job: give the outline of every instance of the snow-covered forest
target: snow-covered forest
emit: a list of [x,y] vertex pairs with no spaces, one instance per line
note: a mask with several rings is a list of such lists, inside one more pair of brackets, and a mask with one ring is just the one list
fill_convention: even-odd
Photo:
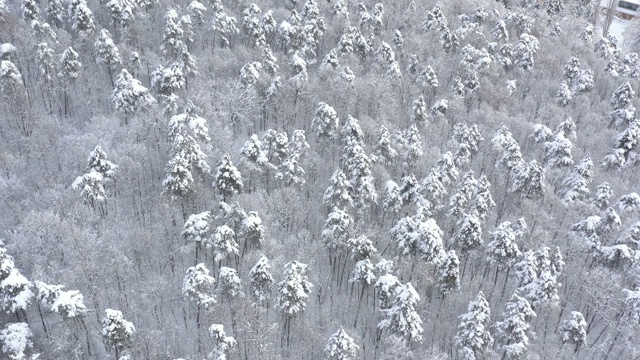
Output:
[[390,1],[312,0],[0,0],[0,308],[0,359],[232,360],[267,359],[638,359],[640,327],[640,121],[635,118],[640,75],[640,56],[611,36],[602,34],[594,0],[396,0]]

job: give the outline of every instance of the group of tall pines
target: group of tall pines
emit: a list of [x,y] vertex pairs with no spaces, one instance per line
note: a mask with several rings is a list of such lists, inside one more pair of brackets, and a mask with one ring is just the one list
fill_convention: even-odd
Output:
[[636,112],[640,59],[631,29],[624,40],[604,33],[597,0],[364,0],[192,0],[0,0],[0,359],[230,360],[271,359],[595,359],[638,359],[640,329],[640,124]]

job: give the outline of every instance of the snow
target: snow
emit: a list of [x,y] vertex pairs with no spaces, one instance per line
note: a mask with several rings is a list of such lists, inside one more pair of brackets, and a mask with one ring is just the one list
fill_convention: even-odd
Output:
[[17,48],[11,44],[9,43],[4,43],[0,44],[0,58],[3,58],[9,54],[13,53],[17,51]]
[[376,265],[376,270],[381,276],[385,276],[389,274],[393,271],[394,264],[393,261],[382,258],[383,259],[380,259]]
[[249,274],[254,295],[258,301],[264,301],[268,299],[269,293],[273,285],[274,281],[273,277],[269,272],[271,267],[266,256],[265,255],[261,255],[258,261],[250,271]]
[[353,273],[353,277],[348,281],[352,283],[355,282],[361,282],[367,285],[371,285],[376,279],[374,272],[374,267],[369,258],[356,262],[356,264]]
[[2,342],[2,350],[5,354],[9,355],[12,360],[21,360],[26,359],[25,350],[29,347],[33,346],[31,341],[32,333],[27,323],[19,322],[21,323],[11,323],[6,325],[0,332],[0,342]]
[[[618,40],[618,44],[622,45],[623,49],[628,46],[628,39],[626,38],[633,23],[633,21],[625,20],[614,16],[609,28],[609,35],[615,36]],[[601,37],[602,34],[602,26],[598,27],[598,32]]]
[[286,316],[294,316],[303,311],[306,307],[310,292],[314,285],[308,280],[307,273],[307,265],[294,260],[285,265],[284,278],[278,285],[278,293],[276,301],[278,309],[283,312]]
[[182,293],[184,297],[196,302],[199,305],[204,305],[205,309],[207,309],[212,305],[216,303],[216,301],[212,294],[214,284],[216,279],[209,275],[209,271],[203,263],[200,263],[193,267],[188,268],[183,281]]
[[631,212],[635,210],[640,210],[640,195],[634,192],[623,196],[618,199],[618,205],[619,209],[623,212]]
[[134,325],[130,321],[125,320],[121,311],[110,309],[105,309],[104,316],[101,322],[102,328],[102,332],[101,332],[106,344],[117,348],[122,347],[128,344],[133,336],[136,332]]
[[214,347],[212,351],[208,357],[215,360],[227,360],[226,354],[236,346],[237,342],[234,338],[230,336],[226,336],[223,325],[219,324],[214,324],[209,327],[209,332],[210,336],[214,339]]
[[219,268],[219,286],[228,296],[233,297],[239,296],[244,297],[244,293],[242,287],[241,281],[236,270],[232,268],[224,267]]
[[411,284],[411,282],[404,285],[399,285],[394,289],[395,297],[392,307],[388,309],[381,309],[385,317],[378,325],[378,329],[388,329],[400,335],[408,342],[422,342],[422,336],[423,330],[422,325],[422,321],[416,310],[416,304],[420,301],[420,297]]
[[0,294],[2,294],[2,308],[8,312],[15,312],[20,309],[26,309],[31,303],[34,295],[30,288],[32,287],[31,282],[18,271],[17,269],[13,268],[5,279],[0,282]]
[[51,308],[54,312],[59,313],[64,316],[68,318],[73,318],[78,316],[82,316],[86,313],[87,309],[84,303],[84,298],[82,294],[77,290],[72,290],[68,291],[61,291],[56,299],[51,306]]
[[355,344],[353,339],[345,332],[343,328],[340,328],[338,332],[334,333],[330,338],[327,343],[324,350],[325,354],[325,358],[329,359],[342,360],[348,360],[355,356],[358,348],[359,350],[359,346]]
[[194,0],[189,4],[188,9],[192,11],[196,10],[201,12],[205,12],[206,11],[206,7],[201,3],[197,1]]
[[190,215],[184,225],[181,233],[188,241],[192,241],[198,244],[202,243],[205,239],[205,235],[209,230],[209,222],[211,215],[209,211],[204,212]]
[[444,114],[448,108],[449,105],[448,100],[444,99],[438,99],[431,108],[431,112],[435,115],[442,114]]

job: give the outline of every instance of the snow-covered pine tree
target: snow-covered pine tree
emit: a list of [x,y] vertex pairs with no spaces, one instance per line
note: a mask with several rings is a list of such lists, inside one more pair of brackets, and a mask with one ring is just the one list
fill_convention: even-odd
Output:
[[481,221],[475,214],[464,213],[461,218],[457,223],[457,229],[453,237],[453,242],[459,247],[462,254],[478,249],[484,245],[482,238],[482,228]]
[[[186,77],[190,77],[194,76],[198,74],[198,69],[196,61],[188,50],[188,46],[182,43],[179,47],[178,54],[178,65],[182,73]],[[185,86],[186,88],[186,81]]]
[[8,60],[0,60],[0,88],[5,94],[9,94],[10,92],[19,91],[23,89],[23,81],[22,76],[14,63]]
[[490,234],[490,241],[487,245],[487,259],[492,265],[496,265],[500,269],[506,269],[512,266],[521,258],[522,254],[520,251],[516,242],[516,235],[511,222],[507,221],[499,224],[495,231]]
[[133,324],[125,319],[121,311],[110,309],[105,309],[104,316],[101,322],[102,330],[101,334],[106,345],[113,347],[115,351],[116,359],[119,359],[120,352],[128,347],[132,344],[132,339],[136,332],[136,330]]
[[115,175],[115,172],[118,168],[118,166],[108,160],[107,154],[102,150],[101,146],[97,145],[94,150],[90,152],[87,162],[87,167],[90,172],[97,172],[103,175],[104,179],[113,179]]
[[189,267],[183,280],[182,293],[183,297],[191,301],[195,302],[198,308],[198,326],[200,326],[200,319],[199,314],[201,306],[205,308],[208,312],[212,306],[217,303],[213,293],[213,289],[216,282],[214,277],[210,276],[210,274],[204,263],[200,263],[195,266]]
[[559,167],[567,167],[574,164],[571,152],[573,145],[570,140],[565,137],[564,131],[560,131],[555,133],[552,139],[544,143],[545,151],[545,159],[549,166],[558,168]]
[[419,185],[418,181],[412,173],[408,175],[403,177],[400,184],[399,191],[403,201],[403,203],[410,203],[414,202],[419,190]]
[[636,288],[636,290],[623,289],[622,292],[625,297],[624,303],[625,307],[625,312],[624,314],[626,322],[636,326],[640,323],[640,288]]
[[401,32],[397,29],[394,32],[393,44],[398,51],[400,51],[403,49],[404,43],[404,39]]
[[612,120],[610,126],[614,124],[616,128],[628,124],[635,119],[636,109],[632,104],[632,100],[636,94],[628,81],[619,86],[612,95],[610,99],[610,103],[614,109],[611,113]]
[[276,299],[276,308],[282,312],[284,320],[282,337],[289,343],[291,326],[291,320],[305,310],[310,293],[313,286],[307,277],[308,265],[299,262],[294,260],[284,265],[283,279],[278,285],[278,289]]
[[422,336],[423,330],[422,325],[422,321],[416,309],[417,304],[420,300],[419,295],[410,283],[404,284],[400,284],[394,288],[394,299],[390,308],[381,310],[385,318],[378,323],[378,328],[382,330],[388,330],[404,339],[406,343],[418,343],[422,341]]
[[63,6],[60,0],[47,0],[46,5],[45,12],[46,16],[45,17],[46,21],[54,26],[58,27],[58,28],[62,26],[63,22],[63,10],[64,12]]
[[428,88],[427,87],[433,90],[435,90],[438,86],[438,79],[436,74],[433,68],[429,65],[423,71],[418,78],[417,81],[421,83],[423,87],[424,88]]
[[569,82],[570,83],[577,79],[580,73],[580,62],[578,58],[574,56],[572,56],[569,60],[564,66],[563,79]]
[[65,319],[81,318],[87,314],[87,308],[84,303],[84,296],[77,290],[71,290],[65,291],[63,285],[48,285],[40,281],[36,281],[35,286],[37,290],[37,294],[36,298],[43,305],[61,316]]
[[218,2],[212,9],[214,13],[212,24],[213,31],[220,34],[220,42],[222,47],[229,46],[230,44],[231,37],[234,33],[236,34],[240,32],[236,25],[238,20],[236,18],[225,13],[222,5]]
[[1,331],[0,329],[0,342],[2,345],[2,351],[10,360],[38,359],[40,354],[35,354],[28,358],[25,353],[28,348],[32,348],[33,344],[31,340],[33,334],[27,323],[23,322],[19,322],[17,323],[7,323]]
[[239,254],[239,246],[236,240],[236,235],[233,229],[226,225],[222,225],[217,227],[214,233],[208,241],[207,243],[207,247],[212,249],[214,256],[214,261],[218,261],[219,263],[224,259],[233,256],[237,257]]
[[634,192],[621,196],[616,203],[621,212],[632,212],[640,209],[640,196],[637,192]]
[[626,129],[615,137],[614,138],[615,143],[614,148],[610,154],[605,156],[602,164],[607,170],[612,169],[620,169],[631,166],[637,162],[637,151],[635,151],[636,146],[640,143],[640,119],[636,119],[630,123]]
[[514,264],[515,271],[515,275],[517,280],[517,291],[522,294],[528,294],[528,291],[530,284],[533,284],[537,278],[537,275],[539,271],[538,264],[535,257],[535,253],[531,250],[526,250],[522,255],[517,263]]
[[228,153],[225,153],[217,165],[214,184],[223,197],[223,201],[227,201],[227,198],[240,193],[242,191],[243,185],[241,174],[233,164]]
[[289,80],[295,88],[299,89],[303,86],[308,82],[309,76],[307,70],[307,62],[298,51],[295,51],[291,57],[289,64],[292,70],[292,76]]
[[441,175],[436,168],[432,168],[428,175],[422,180],[420,191],[416,203],[422,207],[422,210],[428,213],[432,213],[437,210],[442,206],[442,200],[446,194],[446,190],[441,180]]
[[336,207],[334,207],[327,217],[322,234],[322,238],[325,244],[331,253],[338,253],[346,251],[348,248],[348,241],[351,237],[354,226],[354,219],[346,211]]
[[241,150],[241,157],[240,164],[248,167],[250,171],[262,172],[275,169],[275,167],[270,163],[266,152],[262,148],[262,143],[256,134],[252,134],[249,139],[245,143]]
[[573,170],[565,180],[563,181],[560,192],[562,194],[564,202],[571,203],[577,201],[585,200],[590,192],[589,187],[593,180],[594,170],[594,163],[588,155],[574,166]]
[[504,20],[501,19],[497,21],[496,22],[491,32],[492,37],[497,41],[502,41],[507,42],[509,39],[509,34],[507,28],[507,26]]
[[184,33],[179,20],[177,11],[170,7],[165,14],[164,18],[165,22],[165,26],[163,32],[163,37],[160,48],[165,56],[169,58],[174,58],[177,54],[179,44],[183,37]]
[[534,57],[537,53],[539,49],[539,43],[538,39],[534,36],[526,33],[520,35],[518,43],[513,47],[514,62],[517,66],[524,70],[529,70],[533,68],[534,64]]
[[211,218],[211,214],[208,210],[197,214],[191,214],[184,224],[181,235],[184,236],[187,243],[194,243],[196,248],[196,262],[197,260],[199,250],[206,241],[206,239],[210,230],[209,221]]
[[477,124],[473,124],[470,126],[465,122],[460,122],[454,125],[452,137],[457,143],[468,145],[469,149],[472,154],[476,154],[478,151],[479,142],[484,140],[480,132]]
[[342,170],[338,168],[333,174],[330,179],[330,184],[324,193],[323,200],[324,204],[330,209],[336,208],[347,209],[353,207],[353,201],[352,197],[353,187]]
[[403,199],[398,184],[392,180],[388,180],[385,185],[385,193],[383,203],[382,205],[385,212],[389,212],[395,214],[399,212],[402,207],[403,203]]
[[504,123],[493,137],[491,141],[492,146],[497,150],[501,152],[501,156],[496,165],[497,167],[502,167],[512,173],[519,168],[525,165],[519,144],[513,138],[511,133]]
[[255,299],[259,303],[264,303],[270,300],[271,294],[271,290],[275,281],[269,271],[271,268],[269,261],[265,255],[261,255],[259,259],[251,269],[249,275],[252,293]]
[[228,226],[240,233],[245,228],[244,223],[248,216],[246,212],[241,208],[237,202],[233,204],[228,204],[222,201],[217,205],[220,211],[218,215],[216,216],[216,220],[221,220],[223,224]]
[[303,168],[299,165],[299,160],[302,154],[294,152],[291,152],[287,158],[281,163],[278,171],[275,176],[275,180],[279,180],[284,182],[286,186],[293,186],[302,187],[306,182],[305,177],[305,172]]
[[345,123],[341,132],[343,139],[343,153],[341,157],[341,164],[343,169],[347,175],[354,189],[356,209],[361,213],[376,203],[378,196],[375,189],[374,180],[371,169],[372,158],[365,152],[363,142],[364,134],[359,125],[358,120],[349,115],[346,123]]
[[552,130],[548,127],[545,125],[541,124],[537,124],[533,126],[533,131],[530,137],[532,137],[536,143],[545,143],[550,141],[554,139],[554,134]]
[[489,332],[490,322],[490,308],[481,290],[475,300],[469,302],[468,307],[468,312],[459,316],[460,320],[455,338],[455,342],[459,352],[463,359],[468,360],[474,360],[482,357],[491,346],[493,342],[493,338]]
[[110,100],[114,103],[116,110],[124,113],[126,118],[133,115],[156,103],[156,101],[149,93],[148,89],[142,85],[140,81],[133,78],[129,72],[125,69],[122,69],[120,74],[117,76],[115,86]]
[[419,159],[424,155],[424,151],[422,149],[422,137],[416,124],[414,124],[397,135],[396,137],[398,141],[402,146],[401,156],[404,165],[411,169],[415,167]]
[[376,278],[374,271],[374,266],[369,258],[364,259],[356,262],[354,269],[352,278],[348,280],[351,283],[358,283],[362,284],[362,289],[360,294],[359,299],[362,299],[362,296],[366,287],[371,285],[375,282]]
[[613,194],[610,184],[608,182],[604,182],[599,185],[598,186],[595,194],[591,201],[593,205],[602,210],[606,209],[609,205],[609,200]]
[[289,142],[288,135],[284,132],[278,132],[272,129],[268,129],[262,138],[262,141],[264,148],[268,155],[269,160],[272,161],[274,156],[281,164],[285,160],[289,153]]
[[255,85],[261,77],[260,72],[262,69],[262,64],[259,62],[249,62],[243,66],[240,70],[240,80],[243,85],[247,87]]
[[76,31],[81,38],[86,38],[92,35],[95,30],[95,23],[93,14],[85,0],[72,0],[68,8],[68,15],[72,25],[71,26],[72,30]]
[[472,201],[470,207],[472,210],[477,212],[480,219],[484,220],[491,209],[496,206],[490,191],[491,185],[486,175],[482,174],[478,180],[472,197]]
[[204,14],[207,10],[205,5],[200,2],[196,0],[193,0],[188,6],[189,15],[192,21],[195,26],[200,27],[204,25]]
[[231,350],[232,350],[237,346],[237,342],[234,338],[230,336],[226,336],[223,325],[219,324],[214,324],[209,327],[209,333],[213,340],[213,348],[209,355],[209,358],[217,360],[227,360],[227,357]]
[[169,139],[172,143],[171,158],[166,166],[167,177],[163,182],[164,189],[172,196],[176,196],[181,197],[193,191],[193,184],[195,181],[192,173],[194,169],[198,169],[202,174],[209,174],[211,170],[206,160],[207,157],[201,149],[200,145],[196,139],[205,142],[210,140],[207,123],[205,119],[197,115],[197,108],[189,101],[184,113],[172,116],[169,121],[168,132]]
[[530,343],[529,337],[532,333],[530,329],[530,322],[536,315],[528,301],[524,298],[519,296],[516,291],[512,296],[506,307],[506,311],[502,313],[503,321],[496,322],[495,326],[496,330],[496,339],[500,344],[500,348],[505,351],[506,358],[513,359],[521,358],[525,353]]
[[587,324],[584,317],[580,312],[576,311],[572,311],[568,319],[563,321],[563,324],[560,330],[561,332],[561,339],[563,343],[571,343],[574,347],[574,352],[577,354],[581,347],[586,345],[587,336],[586,332]]
[[377,162],[386,164],[390,164],[398,155],[396,150],[392,148],[391,143],[391,136],[389,130],[383,125],[381,125],[378,131],[378,139],[374,147],[374,155]]
[[[472,197],[478,181],[474,176],[472,169],[464,174],[456,189],[455,193],[449,198],[449,209],[447,212],[447,216],[451,216],[457,219],[464,213]],[[472,212],[476,214],[476,211]]]
[[420,95],[419,98],[412,103],[412,107],[413,111],[412,120],[416,125],[421,126],[425,126],[428,122],[428,107],[424,99],[424,95]]
[[256,211],[249,211],[247,215],[244,219],[242,225],[242,232],[245,238],[245,244],[243,250],[243,255],[246,248],[253,249],[257,249],[261,247],[264,241],[264,228],[262,224],[262,220]]
[[330,337],[324,349],[324,359],[329,360],[350,360],[355,358],[359,346],[355,344],[353,338],[348,335],[342,327]]
[[186,86],[186,78],[184,73],[183,73],[181,64],[177,62],[173,62],[168,68],[165,68],[160,65],[151,73],[151,87],[161,95],[169,96],[176,92],[185,88]]
[[72,184],[72,188],[75,190],[80,189],[82,198],[85,204],[89,206],[93,209],[100,203],[106,201],[106,192],[104,188],[104,178],[101,173],[93,171],[77,177]]
[[441,293],[445,297],[452,292],[458,291],[460,287],[460,262],[456,254],[455,250],[449,250],[438,268],[438,288]]
[[415,235],[415,231],[417,228],[417,223],[411,216],[407,216],[398,220],[394,226],[390,231],[391,239],[396,243],[397,251],[400,256],[416,256],[418,249],[418,240]]
[[[397,277],[389,273],[385,273],[380,275],[374,286],[379,302],[381,309],[387,309],[391,307],[391,301],[395,292],[396,287],[401,285]],[[379,269],[378,265],[376,268]]]
[[238,296],[244,297],[244,292],[240,277],[239,277],[236,269],[222,266],[219,270],[218,288],[222,295],[232,299]]
[[348,243],[351,249],[351,256],[354,260],[358,261],[363,260],[368,258],[370,259],[377,253],[377,249],[375,247],[373,243],[366,235],[361,235],[357,237],[349,240]]
[[72,82],[79,77],[79,72],[83,66],[79,60],[79,54],[71,47],[66,48],[60,58],[60,71],[57,76],[61,78],[66,82]]
[[135,4],[128,0],[111,0],[106,3],[106,6],[109,11],[111,15],[112,20],[115,26],[119,25],[123,28],[128,28],[135,18],[134,13]]
[[271,76],[275,76],[279,68],[278,61],[277,57],[273,53],[269,44],[267,44],[263,47],[262,56],[262,67],[265,71],[265,72]]
[[49,46],[46,42],[42,42],[37,45],[36,56],[36,63],[39,71],[46,83],[52,80],[56,74],[56,65],[54,59],[54,51]]
[[430,109],[431,112],[433,116],[444,116],[449,106],[449,101],[446,99],[437,99]]
[[436,265],[440,263],[444,255],[444,247],[442,238],[443,232],[432,217],[423,221],[418,221],[416,225],[415,233],[411,235],[416,239],[419,253],[421,258],[425,261],[430,262],[434,262]]
[[523,198],[536,198],[544,196],[545,187],[545,176],[544,169],[538,164],[536,160],[533,160],[528,163],[522,163],[519,167],[515,168],[513,173],[514,181],[511,191],[520,193]]
[[440,158],[436,164],[436,170],[440,177],[441,182],[445,185],[449,185],[453,183],[457,180],[459,173],[455,163],[454,157],[450,151],[449,151],[442,154]]
[[22,16],[24,20],[28,23],[29,23],[34,20],[36,20],[39,16],[39,6],[37,2],[33,0],[22,0],[22,5],[21,3],[22,11]]
[[562,81],[556,95],[558,99],[558,103],[562,106],[566,106],[573,100],[572,93],[569,87],[565,81]]

